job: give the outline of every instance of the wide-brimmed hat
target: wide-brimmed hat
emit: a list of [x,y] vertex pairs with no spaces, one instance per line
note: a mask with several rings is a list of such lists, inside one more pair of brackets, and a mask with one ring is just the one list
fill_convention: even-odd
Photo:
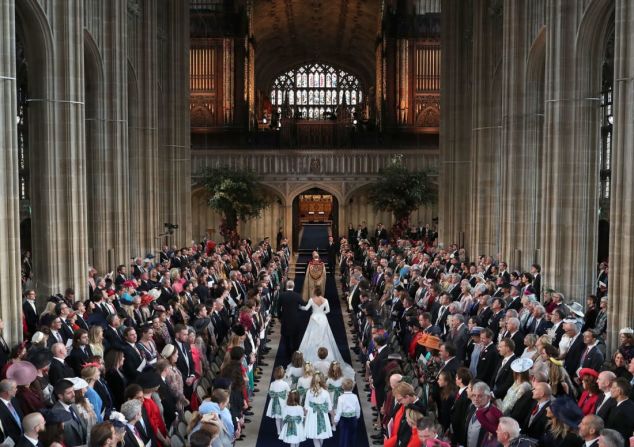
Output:
[[6,374],[7,379],[14,380],[18,386],[29,385],[37,378],[37,370],[35,366],[30,362],[26,361],[14,361],[8,368]]
[[574,301],[570,303],[569,308],[571,312],[580,317],[584,317],[585,314],[583,310],[583,306],[579,303],[575,301]]
[[422,338],[418,340],[418,344],[425,347],[429,349],[440,350],[441,340],[439,337],[432,335],[428,334],[427,337]]
[[558,420],[572,429],[576,430],[584,415],[576,402],[567,396],[556,398],[551,404],[551,410],[553,414]]
[[516,358],[511,364],[511,368],[514,372],[521,373],[528,371],[533,365],[533,361],[529,358]]
[[585,375],[589,375],[595,378],[596,379],[598,379],[599,375],[599,373],[595,370],[591,368],[581,368],[578,373],[578,377],[581,378]]
[[159,374],[153,370],[149,370],[144,372],[138,376],[136,382],[144,389],[150,389],[159,387],[161,383],[161,378]]
[[60,409],[48,409],[44,408],[39,411],[45,419],[47,425],[52,424],[56,424],[66,422],[72,419],[71,413]]
[[77,391],[88,387],[89,386],[87,382],[83,379],[78,377],[71,377],[73,378],[68,378],[66,379],[73,383],[73,390]]

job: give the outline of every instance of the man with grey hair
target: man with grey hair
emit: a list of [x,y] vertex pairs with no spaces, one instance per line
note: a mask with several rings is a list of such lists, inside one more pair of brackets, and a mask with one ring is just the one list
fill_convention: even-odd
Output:
[[550,385],[544,381],[542,382],[534,382],[533,387],[532,396],[536,403],[531,409],[527,422],[523,428],[523,433],[533,438],[539,439],[545,432],[548,420],[547,413],[547,409],[551,403],[552,391]]
[[[622,435],[618,431],[610,429],[603,429],[600,433],[600,435],[598,443],[598,447],[622,447],[626,446],[625,442]],[[629,439],[628,442],[629,445]]]
[[141,436],[136,427],[136,423],[142,418],[142,405],[140,401],[136,399],[132,399],[123,403],[121,407],[121,412],[127,421],[125,429],[124,441],[124,445],[128,445],[132,446],[137,445],[143,445],[144,443]]
[[610,389],[613,383],[616,379],[616,375],[611,371],[601,371],[599,375],[597,382],[600,392],[596,405],[595,414],[599,416],[604,420],[606,420],[611,409],[616,405],[616,401],[611,396]]
[[304,304],[303,300],[300,294],[294,291],[294,282],[290,279],[286,284],[286,290],[280,293],[278,298],[279,314],[281,325],[281,335],[284,343],[287,362],[283,364],[289,363],[293,353],[299,348],[301,340],[300,340],[298,323],[299,317],[298,311],[300,306]]
[[604,428],[604,423],[603,419],[598,416],[593,414],[584,416],[579,425],[579,435],[585,442],[585,447],[597,447],[599,442],[599,437],[601,432]]
[[524,350],[524,333],[520,331],[520,322],[518,318],[508,318],[506,324],[506,328],[508,332],[507,337],[511,339],[515,343],[514,349],[514,353],[517,357],[521,356]]
[[483,382],[479,381],[470,385],[471,389],[471,398],[473,406],[467,414],[467,442],[466,447],[481,447],[484,439],[487,432],[492,434],[496,431],[499,420],[502,416],[501,412],[498,408],[491,404],[491,391],[488,385]]
[[528,439],[524,438],[525,439],[520,438],[520,427],[517,421],[509,417],[501,417],[497,427],[496,434],[498,442],[504,447],[527,447],[533,445]]
[[11,437],[14,443],[22,436],[23,432],[22,420],[23,416],[18,403],[15,398],[17,391],[17,383],[13,380],[5,379],[0,382],[0,419],[5,437]]
[[446,341],[454,345],[456,351],[455,356],[458,364],[462,364],[466,356],[466,350],[469,339],[469,333],[468,329],[464,323],[464,316],[459,313],[452,315],[450,323],[450,330],[446,336]]

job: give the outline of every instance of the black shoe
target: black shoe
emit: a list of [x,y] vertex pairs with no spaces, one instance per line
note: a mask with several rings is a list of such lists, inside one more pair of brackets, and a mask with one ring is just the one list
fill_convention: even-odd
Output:
[[256,393],[260,391],[258,388],[254,388],[253,391],[254,392]]
[[381,440],[383,439],[383,435],[381,434],[377,434],[375,435],[371,435],[371,439],[376,440]]
[[246,416],[251,416],[255,414],[251,411],[244,411],[243,415],[244,414]]
[[246,423],[250,423],[252,422],[251,419],[245,418],[244,421]]
[[260,362],[259,365],[260,366],[269,366],[269,364],[264,362]]
[[384,444],[383,440],[376,440],[371,444],[376,445],[384,445]]

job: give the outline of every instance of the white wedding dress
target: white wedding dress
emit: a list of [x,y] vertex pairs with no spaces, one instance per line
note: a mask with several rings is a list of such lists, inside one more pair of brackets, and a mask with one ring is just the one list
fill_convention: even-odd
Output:
[[317,305],[311,297],[305,306],[299,306],[303,310],[313,310],[310,319],[300,346],[298,350],[303,354],[304,360],[315,364],[319,359],[317,352],[320,347],[325,347],[328,351],[328,356],[326,360],[329,362],[336,361],[340,364],[344,376],[354,380],[355,373],[353,368],[343,360],[330,326],[326,315],[330,312],[329,302],[326,298],[321,305]]

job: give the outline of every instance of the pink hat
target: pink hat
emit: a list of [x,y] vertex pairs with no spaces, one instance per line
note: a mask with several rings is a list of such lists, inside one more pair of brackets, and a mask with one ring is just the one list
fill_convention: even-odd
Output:
[[11,364],[7,370],[6,375],[7,379],[14,380],[18,386],[29,385],[36,379],[37,375],[37,370],[33,364],[27,361],[16,361]]

